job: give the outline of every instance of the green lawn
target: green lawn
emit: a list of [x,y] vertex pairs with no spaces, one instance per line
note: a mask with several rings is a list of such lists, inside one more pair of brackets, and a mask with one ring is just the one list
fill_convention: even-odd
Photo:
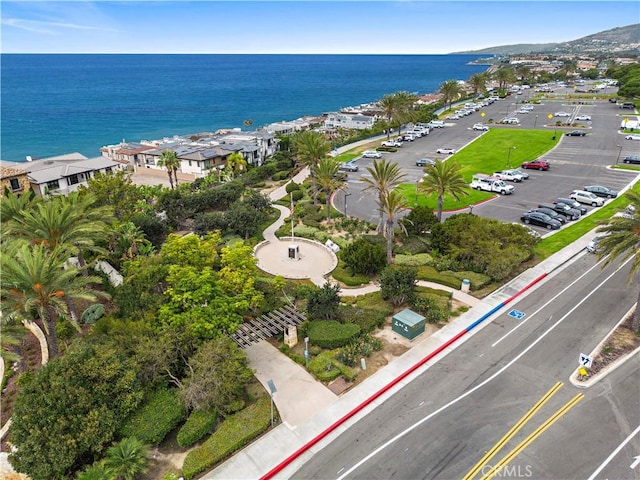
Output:
[[[491,130],[478,138],[458,153],[449,157],[446,161],[455,161],[461,165],[461,171],[466,181],[470,183],[473,175],[477,173],[485,173],[490,174],[499,170],[519,167],[523,162],[532,160],[537,158],[555,146],[560,140],[561,132],[553,140],[554,132],[550,130],[526,130],[497,128]],[[437,206],[437,200],[435,196],[427,197],[423,195],[419,195],[416,203],[416,184],[402,184],[397,189],[406,199],[409,206],[427,206],[435,210]],[[450,197],[445,197],[444,210],[455,210],[462,209],[492,197],[490,193],[471,190],[468,196],[461,198],[459,202]]]

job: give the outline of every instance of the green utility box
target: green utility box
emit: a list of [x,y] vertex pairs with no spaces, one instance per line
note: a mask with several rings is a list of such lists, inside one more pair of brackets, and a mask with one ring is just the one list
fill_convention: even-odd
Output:
[[409,309],[406,309],[394,315],[392,321],[392,330],[410,340],[412,340],[421,334],[425,331],[425,318],[417,313]]

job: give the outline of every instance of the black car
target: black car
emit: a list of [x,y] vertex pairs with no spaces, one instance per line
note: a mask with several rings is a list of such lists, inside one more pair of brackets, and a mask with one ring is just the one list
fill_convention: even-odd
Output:
[[567,218],[563,215],[560,214],[554,210],[550,208],[542,208],[538,208],[532,209],[528,212],[533,212],[542,213],[547,215],[553,219],[558,221],[562,224],[565,224],[567,222]]
[[583,215],[587,213],[587,208],[575,200],[574,200],[570,198],[559,198],[552,202],[556,204],[558,203],[562,203],[568,205],[568,206],[577,210]]
[[347,162],[340,165],[339,170],[349,172],[357,172],[359,169],[358,165],[352,162]]
[[587,134],[583,131],[581,130],[574,130],[566,133],[564,134],[567,136],[584,136]]
[[623,161],[624,163],[633,164],[640,164],[640,156],[634,155],[624,156]]
[[521,217],[521,221],[527,225],[531,224],[535,225],[542,226],[548,229],[558,229],[561,227],[561,223],[558,221],[553,219],[547,215],[543,213],[537,212],[525,212]]
[[543,208],[550,209],[565,217],[567,221],[568,220],[578,220],[581,216],[581,212],[577,209],[573,208],[568,205],[563,203],[551,204],[543,203],[538,205],[538,208]]
[[607,187],[602,186],[598,185],[592,185],[590,186],[584,186],[583,190],[593,193],[599,197],[612,198],[616,198],[619,193]]

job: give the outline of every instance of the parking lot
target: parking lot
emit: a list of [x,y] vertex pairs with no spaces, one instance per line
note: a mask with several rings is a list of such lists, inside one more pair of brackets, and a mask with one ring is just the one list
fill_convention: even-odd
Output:
[[[605,167],[621,161],[626,155],[640,155],[640,142],[626,139],[620,132],[621,114],[629,111],[622,111],[617,105],[604,100],[591,101],[583,100],[581,104],[555,100],[544,100],[526,114],[517,113],[525,100],[535,93],[532,89],[524,91],[522,95],[515,95],[502,99],[471,114],[454,120],[446,120],[446,128],[433,128],[429,135],[404,144],[397,152],[383,154],[384,158],[398,163],[406,175],[405,183],[417,183],[423,175],[423,168],[416,166],[416,160],[423,158],[442,160],[452,155],[436,153],[439,148],[452,148],[459,151],[484,132],[472,129],[474,124],[516,116],[520,125],[499,125],[489,124],[490,128],[532,129],[545,130],[551,135],[563,136],[557,146],[540,158],[550,163],[550,171],[527,170],[531,178],[515,185],[514,195],[496,197],[490,201],[474,207],[472,213],[511,222],[519,222],[522,213],[543,203],[549,203],[559,197],[568,197],[572,190],[581,189],[587,185],[603,185],[619,191],[635,178],[635,172],[610,169]],[[372,164],[372,159],[361,158],[357,160],[360,172],[349,174],[348,187],[336,195],[334,202],[336,208],[343,211],[345,193],[350,194],[348,214],[371,221],[377,221],[374,196],[360,192],[365,185],[360,178],[369,175],[364,168]],[[576,122],[585,126],[586,136],[565,136],[564,133],[574,128],[558,128],[554,126],[557,120],[565,122],[577,116],[587,116],[592,119]],[[556,117],[552,115],[561,111],[569,113],[571,117]],[[542,231],[543,227],[533,227]]]

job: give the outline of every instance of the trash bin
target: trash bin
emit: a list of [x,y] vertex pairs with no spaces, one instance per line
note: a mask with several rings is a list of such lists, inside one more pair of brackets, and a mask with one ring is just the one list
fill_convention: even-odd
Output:
[[465,293],[468,293],[470,288],[470,281],[467,279],[463,279],[462,282],[461,287],[461,291]]

